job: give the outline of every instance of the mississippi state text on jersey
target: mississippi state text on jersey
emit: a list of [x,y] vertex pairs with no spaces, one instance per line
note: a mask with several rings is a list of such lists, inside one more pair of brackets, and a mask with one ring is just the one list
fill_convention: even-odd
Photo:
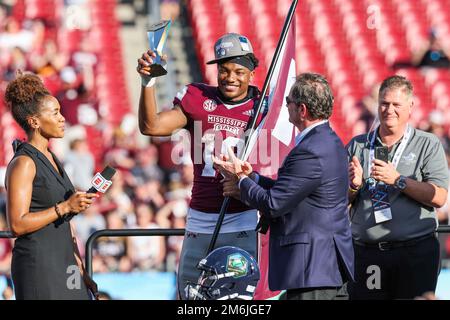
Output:
[[[256,94],[252,97],[239,104],[228,105],[219,98],[218,88],[204,84],[194,83],[185,87],[175,98],[173,104],[181,107],[188,119],[186,129],[190,131],[191,145],[191,156],[194,167],[194,180],[190,208],[209,213],[219,213],[223,200],[223,193],[220,181],[222,177],[213,169],[212,155],[227,154],[227,149],[230,145],[238,155],[244,144],[242,135],[252,114],[255,103],[259,97],[259,93],[256,87],[249,86],[249,90]],[[241,212],[250,209],[246,205],[236,199],[231,199],[227,213]]]

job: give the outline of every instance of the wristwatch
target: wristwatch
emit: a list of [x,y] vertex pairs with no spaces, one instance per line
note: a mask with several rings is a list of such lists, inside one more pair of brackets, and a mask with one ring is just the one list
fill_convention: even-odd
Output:
[[395,182],[395,187],[401,191],[403,191],[406,187],[407,186],[406,181],[406,177],[402,175],[400,175]]

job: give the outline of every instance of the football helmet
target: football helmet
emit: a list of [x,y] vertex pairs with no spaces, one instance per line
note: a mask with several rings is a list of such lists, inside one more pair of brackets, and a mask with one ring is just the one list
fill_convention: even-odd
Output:
[[260,278],[260,271],[256,260],[246,251],[240,248],[232,246],[224,246],[214,250],[198,263],[197,268],[202,271],[201,275],[196,284],[188,283],[185,289],[185,293],[188,300],[252,300],[255,292],[256,286]]

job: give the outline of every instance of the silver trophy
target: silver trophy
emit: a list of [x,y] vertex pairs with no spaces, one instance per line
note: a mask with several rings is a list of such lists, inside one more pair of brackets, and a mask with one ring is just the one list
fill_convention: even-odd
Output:
[[165,67],[166,63],[161,59],[163,55],[163,50],[168,34],[171,24],[171,20],[164,20],[160,22],[152,25],[148,29],[147,33],[149,44],[150,49],[156,54],[156,58],[153,58],[154,62],[147,70],[151,75],[152,77],[156,77],[161,76],[167,74],[167,71]]

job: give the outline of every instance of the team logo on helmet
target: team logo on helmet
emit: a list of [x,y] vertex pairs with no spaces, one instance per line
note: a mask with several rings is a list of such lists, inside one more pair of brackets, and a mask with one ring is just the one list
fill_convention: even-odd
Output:
[[207,99],[209,100],[205,100],[203,104],[203,107],[205,111],[210,112],[214,111],[217,107],[217,102],[211,99]]
[[239,253],[234,253],[236,254],[229,255],[227,259],[227,266],[226,268],[227,272],[233,272],[235,273],[234,278],[242,277],[243,276],[247,275],[248,271],[248,262],[246,258],[241,254]]

